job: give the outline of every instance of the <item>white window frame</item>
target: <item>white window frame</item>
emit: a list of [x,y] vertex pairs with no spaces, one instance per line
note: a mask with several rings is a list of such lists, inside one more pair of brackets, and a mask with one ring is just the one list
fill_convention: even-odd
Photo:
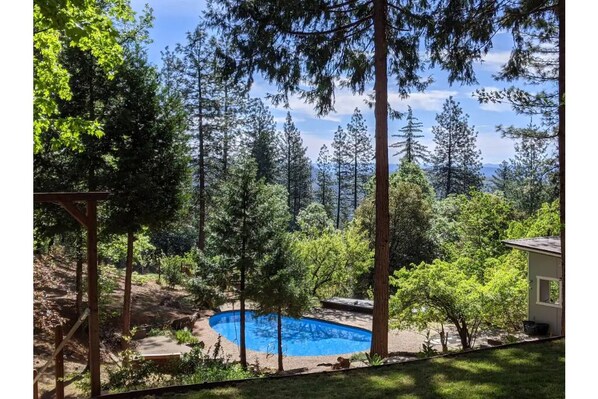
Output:
[[[550,277],[546,276],[536,276],[536,280],[537,282],[536,286],[537,290],[536,300],[536,304],[545,306],[549,307],[562,308],[561,303],[562,305],[562,280],[559,278]],[[541,301],[540,298],[540,281],[542,280],[553,281],[557,281],[559,284],[559,297],[558,304],[553,304]]]

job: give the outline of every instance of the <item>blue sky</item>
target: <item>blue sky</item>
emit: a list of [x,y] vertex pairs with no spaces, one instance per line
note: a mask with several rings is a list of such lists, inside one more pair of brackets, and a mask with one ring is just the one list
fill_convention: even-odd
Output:
[[[427,72],[433,76],[434,81],[424,93],[412,93],[408,99],[399,99],[395,88],[389,83],[389,100],[392,107],[401,111],[411,105],[414,115],[423,123],[424,137],[421,142],[432,150],[434,146],[433,141],[432,128],[435,124],[435,115],[442,110],[442,104],[451,94],[459,103],[478,132],[478,146],[482,153],[483,163],[498,163],[513,156],[514,152],[514,141],[500,136],[496,131],[495,126],[500,124],[522,126],[529,124],[529,118],[515,114],[508,105],[498,104],[480,104],[471,94],[478,88],[501,88],[507,84],[495,81],[492,76],[508,58],[512,42],[509,33],[498,33],[495,37],[493,48],[486,56],[483,63],[477,63],[475,69],[479,86],[448,85],[445,73],[435,69]],[[374,130],[374,120],[373,111],[366,106],[362,97],[354,95],[348,90],[337,90],[336,95],[336,112],[320,118],[316,116],[312,105],[293,97],[290,102],[290,111],[296,125],[300,130],[310,158],[315,161],[322,144],[330,144],[334,133],[339,125],[344,127],[349,121],[355,107],[359,107],[364,115],[372,137]],[[199,20],[199,16],[205,7],[205,2],[198,0],[132,0],[131,4],[136,11],[141,11],[146,3],[153,9],[154,27],[149,31],[153,42],[149,48],[150,62],[160,65],[160,53],[167,45],[172,49],[178,43],[184,43],[186,33],[194,28]],[[257,75],[250,94],[254,97],[261,97],[276,90]],[[269,106],[280,130],[288,109]],[[405,123],[400,120],[390,120],[389,125],[389,135],[395,134]],[[390,163],[398,163],[398,157],[393,156],[395,149],[389,149]],[[397,138],[389,137],[389,143],[395,142]]]

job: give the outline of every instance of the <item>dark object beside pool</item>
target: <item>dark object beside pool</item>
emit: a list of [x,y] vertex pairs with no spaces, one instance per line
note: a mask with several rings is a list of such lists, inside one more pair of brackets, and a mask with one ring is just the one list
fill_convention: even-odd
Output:
[[327,300],[322,300],[320,301],[323,308],[343,310],[362,313],[369,314],[373,314],[373,301],[369,300],[349,298],[334,297]]
[[525,333],[529,335],[547,335],[548,333],[549,328],[549,324],[545,323],[537,323],[533,321],[527,320],[523,322],[524,332]]

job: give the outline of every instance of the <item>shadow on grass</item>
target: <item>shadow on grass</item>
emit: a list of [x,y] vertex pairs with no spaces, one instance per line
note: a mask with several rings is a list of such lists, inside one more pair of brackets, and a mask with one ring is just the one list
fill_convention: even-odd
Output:
[[565,378],[564,339],[545,343],[511,348],[493,350],[452,358],[440,358],[425,362],[410,363],[378,368],[372,368],[345,373],[323,374],[292,379],[243,382],[230,387],[161,396],[162,399],[239,398],[355,398],[363,399],[370,398],[511,398],[565,398]]

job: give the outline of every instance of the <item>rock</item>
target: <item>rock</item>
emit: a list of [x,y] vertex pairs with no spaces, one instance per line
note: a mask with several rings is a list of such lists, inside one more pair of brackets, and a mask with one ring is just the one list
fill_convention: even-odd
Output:
[[487,341],[488,344],[492,346],[496,346],[504,344],[503,343],[502,341],[495,339],[488,338]]
[[173,320],[170,323],[170,327],[174,330],[181,330],[185,328],[185,327],[190,331],[192,331],[195,323],[199,318],[199,312],[198,314],[197,312],[192,315]]
[[347,359],[342,357],[338,357],[337,359],[338,363],[335,363],[332,367],[333,370],[346,369],[350,368],[350,359]]

